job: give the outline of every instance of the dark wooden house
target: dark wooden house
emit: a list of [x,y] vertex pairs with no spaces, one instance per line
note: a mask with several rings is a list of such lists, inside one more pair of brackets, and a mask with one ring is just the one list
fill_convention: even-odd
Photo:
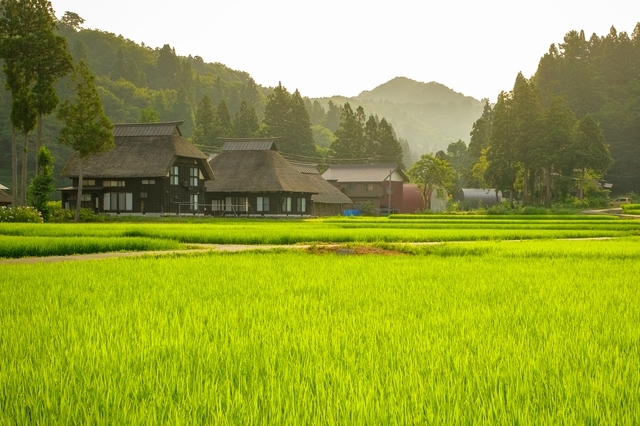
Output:
[[206,182],[207,211],[216,216],[258,216],[291,215],[306,216],[312,214],[310,208],[311,196],[318,192],[310,179],[299,171],[277,152],[274,138],[251,139],[225,139],[221,153],[210,159],[209,163],[216,176],[215,180]]
[[[83,164],[83,185],[82,206],[93,209],[99,213],[135,214],[204,213],[205,191],[205,181],[214,179],[214,175],[207,161],[207,156],[183,137],[179,127],[183,122],[169,122],[167,123],[118,124],[114,125],[115,149],[87,158]],[[64,167],[61,176],[71,178],[72,186],[62,189],[62,203],[65,208],[75,208],[77,193],[79,164],[77,154],[73,154]]]
[[333,165],[321,176],[353,200],[355,210],[366,201],[371,202],[375,211],[382,214],[389,212],[399,212],[403,205],[403,185],[410,180],[405,173],[394,164],[350,164],[346,165]]

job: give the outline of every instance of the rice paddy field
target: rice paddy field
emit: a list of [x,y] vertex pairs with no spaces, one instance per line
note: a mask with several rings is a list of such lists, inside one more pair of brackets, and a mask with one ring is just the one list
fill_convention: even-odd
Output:
[[[137,240],[180,248],[192,243],[313,244],[309,250],[283,249],[260,252],[182,254],[47,264],[0,265],[0,424],[640,424],[640,222],[602,217],[537,218],[443,217],[282,222],[248,221],[71,225],[42,225],[0,224],[0,248],[23,238],[24,247],[46,240],[88,240],[98,248],[109,239]],[[342,249],[324,249],[328,242],[341,244]]]

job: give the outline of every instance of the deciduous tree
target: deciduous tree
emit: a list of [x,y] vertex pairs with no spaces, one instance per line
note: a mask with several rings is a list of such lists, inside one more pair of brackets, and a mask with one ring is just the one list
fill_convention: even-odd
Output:
[[451,189],[454,183],[455,173],[448,161],[435,157],[429,154],[423,154],[420,159],[412,165],[408,172],[411,181],[417,185],[421,192],[426,209],[431,209],[431,196],[433,191],[437,191],[439,198],[443,198],[447,195],[446,192]]

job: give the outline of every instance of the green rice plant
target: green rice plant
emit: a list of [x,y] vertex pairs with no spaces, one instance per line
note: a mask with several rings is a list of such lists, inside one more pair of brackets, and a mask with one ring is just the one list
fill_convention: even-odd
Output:
[[151,238],[123,238],[83,237],[62,238],[56,237],[28,237],[0,236],[0,258],[13,258],[47,256],[56,256],[123,251],[177,250],[185,247],[176,241]]
[[244,424],[638,424],[640,392],[640,294],[636,278],[640,273],[640,245],[637,237],[600,241],[547,241],[454,243],[416,247],[413,256],[316,255],[299,252],[215,254],[38,265],[9,265],[2,268],[0,290],[0,424],[146,424],[151,423]]

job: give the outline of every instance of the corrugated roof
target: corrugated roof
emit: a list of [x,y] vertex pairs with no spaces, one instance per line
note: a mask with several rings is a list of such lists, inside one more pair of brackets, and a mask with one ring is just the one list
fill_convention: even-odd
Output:
[[404,181],[410,180],[403,171],[397,168],[397,165],[388,163],[386,164],[360,164],[338,165],[333,165],[321,176],[326,180],[340,182],[381,182],[388,179],[391,171],[398,172]]
[[317,164],[301,163],[291,162],[292,165],[300,172],[306,174],[316,174],[320,175],[317,169]]
[[176,122],[154,123],[125,123],[115,124],[113,132],[115,137],[136,137],[159,136],[171,136],[176,132],[181,135],[179,128],[179,126],[183,124],[183,121],[178,121]]
[[316,187],[307,176],[299,172],[275,150],[261,151],[250,150],[252,151],[224,151],[208,161],[215,174],[217,180],[206,182],[206,188],[208,192],[272,192],[317,193]]
[[224,142],[222,149],[222,151],[262,151],[277,150],[275,144],[275,139],[271,138],[263,138],[259,139],[222,139]]

